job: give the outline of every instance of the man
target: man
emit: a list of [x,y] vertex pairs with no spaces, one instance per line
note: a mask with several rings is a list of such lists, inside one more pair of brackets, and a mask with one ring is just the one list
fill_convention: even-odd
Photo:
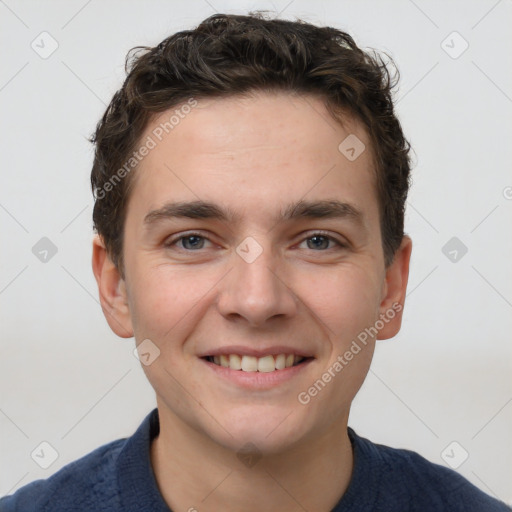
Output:
[[130,439],[113,441],[61,470],[47,480],[35,481],[0,502],[1,510],[194,511],[502,511],[508,507],[486,495],[452,470],[430,463],[414,452],[381,446],[360,437],[348,426],[349,408],[369,369],[376,339],[389,339],[400,330],[412,243],[403,231],[404,206],[409,184],[409,145],[395,116],[391,97],[392,81],[380,57],[364,53],[347,34],[337,30],[258,16],[214,15],[193,30],[178,33],[132,59],[128,77],[111,102],[92,139],[97,146],[91,180],[95,195],[93,265],[105,318],[116,335],[135,338],[143,368],[157,395],[157,405]]

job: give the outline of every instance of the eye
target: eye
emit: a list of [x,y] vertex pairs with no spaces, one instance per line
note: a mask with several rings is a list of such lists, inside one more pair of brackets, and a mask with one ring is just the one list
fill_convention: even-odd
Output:
[[166,247],[178,246],[178,248],[183,249],[189,251],[193,251],[203,249],[206,241],[210,242],[209,239],[199,234],[195,233],[188,233],[190,234],[180,236],[180,237],[172,239],[165,243]]
[[334,248],[332,245],[333,244],[339,248],[343,248],[347,246],[334,238],[325,234],[321,233],[315,233],[304,240],[301,244],[305,242],[307,243],[307,248],[312,249],[316,251],[322,251]]

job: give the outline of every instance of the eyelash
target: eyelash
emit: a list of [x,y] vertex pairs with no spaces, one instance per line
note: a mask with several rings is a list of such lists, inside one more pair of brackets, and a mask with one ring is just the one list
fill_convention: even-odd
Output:
[[[301,242],[311,239],[317,236],[320,236],[330,241],[335,243],[338,247],[338,249],[343,249],[349,246],[324,232],[320,231],[315,231],[310,235],[302,239]],[[170,239],[169,241],[164,244],[166,248],[170,248],[175,245],[182,240],[192,237],[198,237],[211,242],[209,238],[197,232],[191,232],[184,235],[180,235],[179,237]],[[178,249],[188,252],[198,252],[202,249],[198,249],[197,251],[186,249],[182,247]],[[325,252],[335,249],[331,247],[331,248],[315,251],[312,249],[315,252]]]

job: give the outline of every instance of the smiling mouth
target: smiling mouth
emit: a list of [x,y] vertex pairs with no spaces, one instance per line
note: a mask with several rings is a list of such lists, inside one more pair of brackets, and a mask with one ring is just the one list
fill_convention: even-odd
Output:
[[234,370],[240,370],[246,372],[262,372],[267,373],[286,369],[293,366],[297,366],[313,358],[289,354],[268,355],[259,358],[254,356],[233,354],[226,355],[222,354],[217,356],[206,356],[204,359],[211,363]]

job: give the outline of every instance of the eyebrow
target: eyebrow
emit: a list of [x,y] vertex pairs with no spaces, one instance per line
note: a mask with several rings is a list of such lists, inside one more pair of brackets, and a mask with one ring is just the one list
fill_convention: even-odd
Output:
[[[156,224],[163,220],[177,218],[204,219],[210,219],[228,222],[235,222],[239,220],[239,216],[232,211],[207,201],[198,200],[189,202],[170,202],[158,209],[150,211],[144,218],[144,225],[149,226]],[[363,215],[361,211],[351,204],[335,200],[306,201],[301,200],[288,206],[281,212],[279,220],[284,221],[298,220],[300,218],[318,219],[323,218],[348,218],[363,226]]]
[[363,215],[361,211],[351,204],[335,200],[305,201],[301,200],[296,203],[289,205],[285,210],[282,216],[282,220],[294,220],[300,218],[310,218],[314,219],[323,218],[350,218],[358,223],[362,223]]

